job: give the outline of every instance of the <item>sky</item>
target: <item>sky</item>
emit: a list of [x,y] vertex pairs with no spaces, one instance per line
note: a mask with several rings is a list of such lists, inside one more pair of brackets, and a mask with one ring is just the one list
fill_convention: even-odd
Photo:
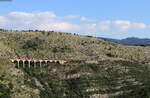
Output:
[[0,28],[7,29],[19,30],[38,29],[38,30],[57,31],[72,33],[76,33],[82,35],[89,35],[99,37],[115,38],[120,39],[129,37],[150,38],[150,14],[149,12],[150,8],[149,3],[150,5],[150,0],[22,0],[2,1],[0,0]]

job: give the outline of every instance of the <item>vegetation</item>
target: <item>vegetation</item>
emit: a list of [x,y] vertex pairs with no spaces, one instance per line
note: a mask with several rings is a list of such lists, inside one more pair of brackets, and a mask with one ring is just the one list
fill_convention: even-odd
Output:
[[[49,32],[41,31],[35,30],[37,31],[14,31],[0,30],[0,94],[0,98],[91,98],[92,95],[95,98],[150,98],[150,69],[149,65],[150,61],[150,46],[141,47],[143,46],[126,46],[89,36],[82,36],[65,33],[51,31]],[[54,63],[42,64],[42,68],[38,67],[34,68],[31,62],[31,68],[25,67],[27,68],[17,68],[16,65],[10,62],[10,58],[27,58],[54,59],[64,59],[71,60],[63,65]]]
[[120,45],[115,43],[92,37],[87,36],[82,36],[64,33],[58,32],[54,32],[34,31],[0,31],[0,45],[2,45],[7,48],[1,48],[0,49],[1,50],[5,50],[7,49],[9,54],[5,54],[6,56],[10,56],[10,58],[17,57],[41,58],[53,58],[64,59],[83,60],[93,60],[91,59],[98,60],[112,58],[120,58],[128,60],[132,60],[145,63],[150,62],[150,47],[148,46],[143,47],[141,46],[126,46]]
[[[97,64],[86,64],[85,62],[81,61],[77,61],[66,63],[65,65],[61,65],[52,63],[48,63],[46,66],[44,63],[42,68],[38,67],[34,68],[33,65],[31,68],[25,67],[27,68],[21,68],[20,71],[24,74],[21,80],[19,79],[17,80],[23,83],[24,87],[32,90],[35,92],[28,91],[27,96],[29,96],[32,98],[69,98],[67,97],[75,98],[73,97],[80,98],[88,98],[91,96],[104,97],[104,98],[108,96],[110,97],[123,98],[121,97],[128,98],[148,98],[150,97],[149,92],[150,80],[149,73],[150,75],[150,70],[145,66],[140,64],[127,61],[123,61],[119,60],[120,61],[101,61]],[[5,92],[10,96],[11,96],[15,93],[25,92],[24,91],[16,92],[17,91],[16,89],[14,93],[13,90],[15,85],[16,87],[16,84],[12,83],[10,88],[5,88]],[[8,86],[9,85],[10,87],[10,83],[6,85]]]

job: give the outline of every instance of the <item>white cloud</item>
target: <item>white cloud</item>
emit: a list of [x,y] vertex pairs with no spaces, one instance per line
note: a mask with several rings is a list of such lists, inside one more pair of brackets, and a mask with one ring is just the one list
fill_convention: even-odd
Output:
[[22,18],[24,19],[27,18],[34,18],[34,14],[30,13],[20,12],[12,12],[8,15],[11,16],[13,18],[20,18],[18,19]]
[[56,16],[53,12],[49,12],[47,11],[45,12],[39,12],[33,13],[19,12],[12,12],[9,14],[11,17],[18,18],[33,18],[37,17],[50,18],[55,18]]
[[83,22],[94,22],[96,20],[88,18],[84,16],[76,15],[67,15],[69,16],[64,16],[64,18],[69,19],[77,19]]
[[50,18],[56,18],[57,16],[52,12],[50,12],[46,11],[48,12],[43,12],[35,13],[34,15],[39,17]]
[[102,31],[107,31],[111,29],[111,21],[107,20],[109,21],[104,21],[100,22],[97,26],[98,29]]
[[64,18],[71,19],[76,19],[80,17],[81,16],[75,15],[67,15],[69,16],[64,16]]
[[117,28],[122,31],[126,31],[127,30],[132,29],[136,30],[149,28],[149,26],[143,23],[131,22],[132,21],[118,20],[113,22],[115,23],[114,24],[116,27]]
[[116,23],[114,24],[125,25],[123,24],[127,25],[126,24],[128,25],[132,22],[128,21],[122,20],[113,21]]
[[50,30],[63,31],[70,31],[70,32],[78,28],[78,26],[71,24],[67,22],[53,22],[51,23],[43,24],[39,25],[37,29],[42,30]]
[[130,30],[139,30],[146,29],[150,29],[149,25],[147,25],[143,23],[139,23],[125,20],[121,20],[111,21],[107,20],[109,21],[103,21],[99,23],[98,28],[103,31],[110,31],[108,30],[115,31],[122,31],[122,32]]
[[0,16],[0,26],[4,26],[8,24],[8,20],[3,16]]
[[[86,22],[94,22],[94,20],[83,16],[74,15],[58,16],[55,13],[47,11],[45,12],[37,12],[33,13],[19,12],[12,12],[5,16],[0,16],[0,27],[2,27],[10,29],[20,29],[18,30],[25,29],[31,29],[48,30],[52,30],[68,32],[99,32],[114,31],[114,32],[118,31],[125,32],[129,30],[137,30],[150,29],[150,26],[143,23],[134,22],[126,20],[118,20],[112,21],[110,20],[102,21],[98,23],[91,23],[87,24]],[[70,22],[65,19],[69,19],[71,20],[75,19],[80,23],[76,24],[72,22],[74,21]]]
[[133,27],[136,29],[144,29],[149,28],[149,26],[143,23],[133,23]]
[[96,20],[88,18],[87,17],[81,16],[80,19],[82,21],[88,22],[92,22]]
[[129,29],[132,25],[130,21],[122,20],[115,20],[117,21],[113,21],[113,23],[112,23],[116,29],[121,30],[119,31],[124,31]]

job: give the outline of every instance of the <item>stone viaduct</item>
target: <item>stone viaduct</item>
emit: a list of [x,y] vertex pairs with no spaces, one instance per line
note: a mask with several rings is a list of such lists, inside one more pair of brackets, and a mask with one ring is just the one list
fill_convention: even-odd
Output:
[[20,67],[20,63],[22,63],[24,68],[25,68],[25,66],[26,62],[29,68],[31,67],[31,63],[35,64],[34,65],[35,68],[38,62],[41,68],[42,66],[42,64],[45,63],[45,64],[52,63],[58,63],[63,65],[63,64],[67,62],[68,61],[62,60],[52,60],[44,59],[46,60],[42,59],[31,59],[25,58],[22,58],[18,59],[12,59],[10,60],[14,63],[18,63],[17,64],[18,69]]

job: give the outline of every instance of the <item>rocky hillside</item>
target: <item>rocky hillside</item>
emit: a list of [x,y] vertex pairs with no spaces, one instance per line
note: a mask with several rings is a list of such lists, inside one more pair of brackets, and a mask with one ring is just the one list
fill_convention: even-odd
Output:
[[[96,38],[92,37],[76,35],[58,32],[32,31],[11,31],[1,30],[0,33],[0,98],[92,98],[90,97],[97,98],[150,98],[150,69],[149,65],[150,61],[150,47],[132,46],[126,46]],[[25,67],[24,69],[23,67],[17,68],[17,64],[10,62],[10,58],[21,58],[60,59],[64,59],[70,61],[62,65],[55,63],[42,64],[41,68],[37,65],[36,69],[32,66],[35,65],[31,63],[31,68]],[[20,63],[21,67],[23,65]]]
[[53,58],[57,59],[86,60],[99,60],[111,58],[119,58],[141,62],[146,63],[150,61],[150,47],[132,46],[125,46],[115,43],[92,37],[88,37],[84,36],[70,34],[58,32],[54,32],[36,31],[5,31],[1,30],[0,33],[0,45],[3,45],[0,48],[1,51],[6,50],[5,55],[12,58],[16,58],[20,57],[20,58],[24,57],[33,58],[42,58],[49,59]]
[[109,60],[97,62],[98,63],[87,63],[83,61],[74,61],[67,63],[63,65],[51,63],[45,64],[44,63],[42,68],[37,66],[38,67],[34,68],[32,63],[31,69],[27,67],[25,68],[20,67],[19,69],[14,66],[9,60],[5,59],[1,59],[0,62],[0,97],[3,98],[92,98],[90,97],[97,98],[149,98],[150,96],[150,71],[148,67],[140,64],[127,61],[117,60],[119,61],[109,61]]

